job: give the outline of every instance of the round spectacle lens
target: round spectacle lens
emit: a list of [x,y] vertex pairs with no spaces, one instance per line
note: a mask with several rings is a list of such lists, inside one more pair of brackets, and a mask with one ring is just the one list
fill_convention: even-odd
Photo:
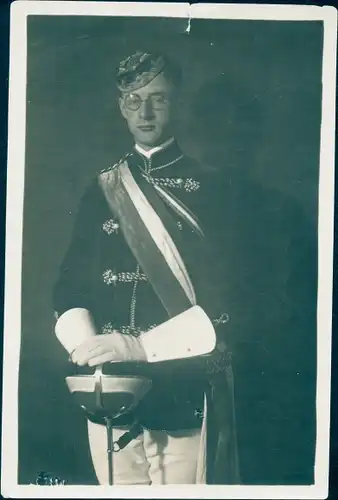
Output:
[[161,95],[153,95],[155,96],[151,96],[151,100],[153,109],[156,110],[160,110],[165,109],[168,104],[168,101],[165,96]]
[[124,103],[127,108],[133,111],[135,111],[139,109],[142,103],[142,102],[150,102],[153,110],[164,110],[168,105],[168,99],[163,95],[151,95],[144,101],[140,97],[139,95],[135,94],[127,94],[124,99]]
[[130,94],[125,96],[124,101],[126,107],[131,110],[138,110],[141,105],[142,101],[140,97],[136,94]]

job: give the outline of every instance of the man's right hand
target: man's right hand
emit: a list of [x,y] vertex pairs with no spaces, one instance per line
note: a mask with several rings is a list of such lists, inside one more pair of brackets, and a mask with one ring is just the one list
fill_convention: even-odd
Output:
[[135,337],[125,335],[118,332],[113,332],[115,333],[98,335],[87,340],[72,351],[71,360],[80,366],[83,366],[87,364],[90,366],[95,366],[109,362],[147,361],[147,357],[142,345],[141,340]]

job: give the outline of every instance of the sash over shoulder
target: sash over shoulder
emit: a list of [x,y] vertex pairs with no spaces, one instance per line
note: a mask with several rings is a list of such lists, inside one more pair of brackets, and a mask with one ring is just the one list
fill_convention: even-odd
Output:
[[[128,155],[114,166],[99,173],[98,181],[107,202],[113,214],[118,220],[122,232],[129,247],[170,317],[174,317],[197,304],[194,287],[180,254],[166,227],[135,179],[128,165]],[[203,427],[205,445],[200,453],[198,470],[201,476],[197,482],[212,484],[240,484],[235,417],[233,373],[229,358],[219,345],[213,354],[203,357],[210,388],[206,393],[205,410],[205,421]],[[156,192],[155,188],[148,186],[155,191],[154,197],[160,196],[165,203],[166,192]],[[170,200],[173,209],[178,210],[177,203]],[[218,430],[215,438],[214,425],[209,423],[213,420]],[[206,408],[212,412],[206,421]],[[214,444],[212,450],[209,444],[212,440]]]
[[135,181],[125,159],[113,169],[99,173],[99,183],[109,206],[119,221],[120,227],[127,242],[136,259],[140,265],[171,318],[196,304],[195,292],[186,268],[174,243],[160,219]]

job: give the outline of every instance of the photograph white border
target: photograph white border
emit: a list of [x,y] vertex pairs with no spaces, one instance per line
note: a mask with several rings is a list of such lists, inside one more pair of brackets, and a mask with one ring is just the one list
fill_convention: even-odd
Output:
[[[330,415],[331,343],[332,317],[334,193],[336,84],[337,12],[334,7],[327,6],[223,4],[141,3],[132,3],[69,1],[29,1],[18,0],[11,5],[9,97],[7,195],[5,278],[4,347],[2,421],[1,493],[3,497],[20,498],[111,498],[113,493],[114,498],[163,498],[304,499],[326,499],[328,494]],[[324,21],[324,38],[322,80],[323,85],[319,192],[319,233],[317,330],[319,339],[317,359],[318,363],[317,392],[317,434],[315,484],[310,486],[251,486],[201,485],[173,486],[111,486],[53,486],[41,488],[37,485],[18,485],[18,384],[21,335],[21,294],[23,207],[25,167],[26,103],[27,19],[28,15],[72,15],[187,18],[187,32],[192,19],[303,20]]]

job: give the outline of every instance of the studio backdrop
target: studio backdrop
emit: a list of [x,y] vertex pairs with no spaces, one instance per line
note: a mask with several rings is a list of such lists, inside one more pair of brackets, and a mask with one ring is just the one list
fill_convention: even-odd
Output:
[[64,381],[67,362],[66,353],[55,338],[51,292],[63,255],[67,248],[80,198],[94,174],[117,161],[130,147],[129,133],[119,115],[114,77],[119,60],[136,50],[156,50],[169,54],[182,65],[184,85],[178,128],[181,147],[187,154],[228,175],[235,171],[268,189],[276,189],[299,205],[309,222],[317,225],[317,214],[321,108],[322,22],[299,22],[228,20],[193,20],[188,34],[185,19],[88,17],[84,16],[30,16],[28,22],[26,163],[25,172],[22,311],[22,335],[19,386],[19,484],[34,483],[38,472],[45,471],[59,476],[72,484],[96,484],[88,449],[85,417],[71,399]]

